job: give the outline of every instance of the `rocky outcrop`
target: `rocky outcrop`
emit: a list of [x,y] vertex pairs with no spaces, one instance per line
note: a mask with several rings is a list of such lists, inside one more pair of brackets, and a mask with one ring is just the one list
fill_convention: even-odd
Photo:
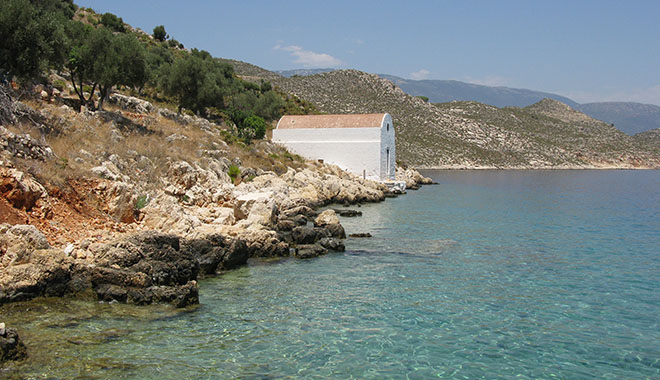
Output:
[[142,114],[147,114],[155,110],[155,107],[150,102],[137,98],[123,95],[115,93],[111,95],[108,99],[109,103],[117,104],[122,109],[128,110]]
[[421,185],[433,183],[432,179],[423,176],[416,170],[411,168],[407,168],[397,167],[395,177],[396,181],[401,181],[406,183],[406,189],[418,189]]
[[249,256],[248,246],[244,240],[240,239],[231,239],[219,234],[214,234],[198,239],[187,239],[182,241],[182,248],[193,255],[196,259],[199,265],[200,273],[207,275],[214,274],[219,271],[233,269],[245,264]]
[[340,223],[335,211],[332,209],[328,209],[319,214],[317,218],[314,221],[314,225],[317,226],[324,226],[332,224],[338,224]]
[[27,355],[27,351],[25,346],[21,340],[16,329],[12,328],[6,328],[4,323],[0,323],[0,363],[8,361],[23,360]]
[[75,273],[77,285],[92,288],[100,300],[127,302],[138,304],[149,304],[155,302],[167,302],[179,307],[198,303],[197,277],[199,272],[199,262],[192,252],[181,248],[178,236],[153,232],[145,232],[108,244],[90,244],[89,251],[94,259],[92,265],[82,267]]
[[79,293],[92,290],[100,300],[126,302],[142,305],[156,302],[167,303],[180,307],[198,303],[198,274],[213,274],[218,271],[232,269],[245,264],[249,256],[248,246],[244,240],[237,238],[229,238],[218,234],[194,239],[181,239],[175,235],[152,232],[143,232],[128,236],[109,243],[84,244],[77,247],[70,245],[64,250],[52,249],[43,235],[32,225],[17,226],[1,225],[0,230],[1,267],[0,278],[0,303],[24,300],[40,296],[60,296],[70,293]]

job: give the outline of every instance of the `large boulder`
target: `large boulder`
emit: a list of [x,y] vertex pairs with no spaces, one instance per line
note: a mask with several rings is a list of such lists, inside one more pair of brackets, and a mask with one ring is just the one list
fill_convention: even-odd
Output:
[[67,292],[73,264],[73,260],[60,250],[51,249],[46,237],[35,227],[31,225],[17,225],[11,226],[3,223],[0,227],[0,303],[24,300],[40,296],[61,296]]
[[328,209],[319,214],[314,221],[314,225],[317,226],[323,226],[331,224],[339,224],[340,222],[334,210],[330,209]]
[[11,205],[15,208],[30,211],[36,205],[39,200],[47,195],[45,188],[30,176],[16,169],[8,169],[0,167],[0,196],[8,200]]

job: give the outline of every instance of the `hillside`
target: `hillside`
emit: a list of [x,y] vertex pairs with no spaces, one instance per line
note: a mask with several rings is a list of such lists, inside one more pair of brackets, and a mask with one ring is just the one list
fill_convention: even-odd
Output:
[[633,136],[633,138],[637,143],[647,147],[649,150],[654,151],[660,153],[660,128],[659,128],[639,133]]
[[516,168],[605,167],[645,167],[658,165],[658,156],[609,124],[595,120],[557,101],[546,100],[525,109],[515,108],[502,109],[475,102],[455,102],[437,105],[430,104],[405,93],[391,82],[376,75],[352,70],[341,70],[309,76],[276,79],[273,83],[281,89],[313,103],[322,111],[331,113],[388,112],[393,116],[397,131],[397,156],[402,163],[423,167],[462,168],[485,167]]
[[285,77],[300,76],[306,76],[318,74],[322,73],[327,72],[335,71],[337,69],[329,68],[322,68],[320,69],[302,69],[280,70],[275,70],[274,72],[280,75]]
[[245,62],[237,60],[222,58],[217,58],[221,62],[227,63],[233,66],[236,73],[245,79],[249,80],[251,78],[258,78],[266,80],[270,80],[279,78],[282,76],[274,72],[269,71],[258,66]]

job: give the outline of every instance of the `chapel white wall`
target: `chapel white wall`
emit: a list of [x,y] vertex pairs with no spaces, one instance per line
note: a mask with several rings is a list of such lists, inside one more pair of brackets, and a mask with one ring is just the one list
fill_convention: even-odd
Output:
[[[392,119],[390,115],[386,114],[383,120],[380,130],[380,142],[379,157],[380,155],[379,173],[380,179],[386,181],[395,179],[396,161],[395,136],[394,128]],[[387,161],[388,157],[387,153],[387,149],[389,149],[389,166]]]
[[362,176],[364,171],[368,179],[381,180],[381,174],[382,146],[381,141],[382,128],[322,128],[320,129],[274,129],[272,140],[285,146],[291,151],[302,156],[313,159],[322,159],[326,162],[336,165],[355,174]]

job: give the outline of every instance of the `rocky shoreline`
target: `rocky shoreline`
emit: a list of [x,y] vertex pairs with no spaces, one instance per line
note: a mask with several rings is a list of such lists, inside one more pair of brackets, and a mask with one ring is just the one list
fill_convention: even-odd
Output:
[[[332,175],[323,175],[306,169],[295,174],[291,171],[282,176],[268,174],[257,177],[250,183],[235,187],[235,196],[229,219],[221,218],[225,224],[214,223],[218,218],[189,227],[190,223],[176,223],[197,216],[190,213],[195,208],[173,213],[166,196],[153,203],[143,219],[144,227],[160,226],[162,231],[148,230],[125,233],[111,241],[97,243],[88,238],[60,248],[52,247],[42,232],[32,225],[0,224],[1,273],[0,278],[0,304],[27,300],[38,297],[70,296],[106,302],[118,302],[146,305],[153,303],[168,303],[178,308],[199,303],[198,279],[242,266],[252,257],[290,257],[308,259],[334,251],[343,251],[346,234],[337,215],[359,216],[359,210],[342,209],[339,213],[330,208],[318,214],[317,208],[333,203],[348,205],[383,201],[389,195],[385,186],[379,183],[362,180],[332,167]],[[27,357],[27,350],[14,329],[5,329],[5,336],[0,336],[1,361],[21,360]],[[431,181],[413,170],[399,172],[400,176],[412,189]]]
[[[288,173],[294,182],[299,181],[299,187],[291,186],[285,181],[286,175],[280,177],[270,174],[258,177],[251,183],[236,187],[238,194],[233,209],[226,208],[234,219],[232,224],[217,224],[217,219],[181,230],[189,224],[174,223],[170,220],[196,216],[184,211],[172,213],[171,206],[165,201],[151,206],[152,210],[145,222],[147,230],[127,233],[109,242],[96,242],[86,239],[58,249],[51,246],[42,232],[32,225],[0,225],[0,247],[3,253],[0,263],[3,270],[0,276],[0,305],[9,302],[22,301],[41,296],[63,296],[69,294],[95,294],[98,300],[125,302],[141,305],[156,302],[172,303],[176,308],[198,303],[197,281],[200,276],[211,275],[244,265],[249,257],[286,257],[311,258],[331,251],[343,251],[346,234],[334,209],[328,209],[318,215],[317,208],[332,203],[350,204],[383,201],[388,191],[380,183],[362,180],[356,181],[347,172],[343,182],[331,182],[328,177],[314,181],[308,177],[315,174],[306,170],[296,174]],[[296,198],[283,196],[301,187],[306,190],[304,194]],[[418,174],[407,181],[414,188],[425,178]],[[357,215],[357,210],[341,212]],[[160,230],[149,229],[155,225],[161,226]]]
[[[382,201],[395,195],[386,185],[358,177],[335,166],[314,162],[293,162],[278,173],[262,168],[255,162],[246,165],[229,151],[233,149],[220,138],[219,126],[191,116],[181,117],[136,98],[115,96],[114,101],[121,108],[113,112],[74,112],[65,106],[47,107],[39,112],[24,105],[32,120],[39,120],[40,129],[60,128],[59,136],[75,135],[94,136],[106,127],[114,149],[131,135],[121,127],[127,125],[141,133],[159,123],[187,131],[213,150],[192,150],[187,159],[143,155],[136,151],[102,152],[95,155],[83,149],[67,153],[71,163],[58,156],[44,139],[36,140],[26,133],[17,133],[0,126],[0,213],[0,305],[42,297],[77,297],[91,300],[137,304],[167,303],[180,308],[199,303],[198,279],[242,266],[252,257],[289,257],[308,259],[334,251],[343,251],[346,234],[334,210],[317,211],[322,207],[332,204],[350,205]],[[432,181],[414,170],[398,168],[396,178],[412,190]],[[73,178],[55,174],[50,179],[36,176],[33,167],[57,171],[59,166],[48,166],[49,162],[75,166],[80,174]],[[267,158],[286,156],[282,148],[264,141],[251,148]],[[153,132],[154,142],[169,149],[187,139],[184,135],[169,135],[164,142]],[[3,355],[3,361],[26,357],[14,330],[6,329],[8,338],[22,354]],[[158,168],[157,158],[166,169],[150,179],[149,171]],[[240,169],[239,178],[230,178],[228,174],[231,165]],[[340,210],[344,214],[358,215],[357,211]],[[198,149],[202,144],[195,141],[194,148]]]

